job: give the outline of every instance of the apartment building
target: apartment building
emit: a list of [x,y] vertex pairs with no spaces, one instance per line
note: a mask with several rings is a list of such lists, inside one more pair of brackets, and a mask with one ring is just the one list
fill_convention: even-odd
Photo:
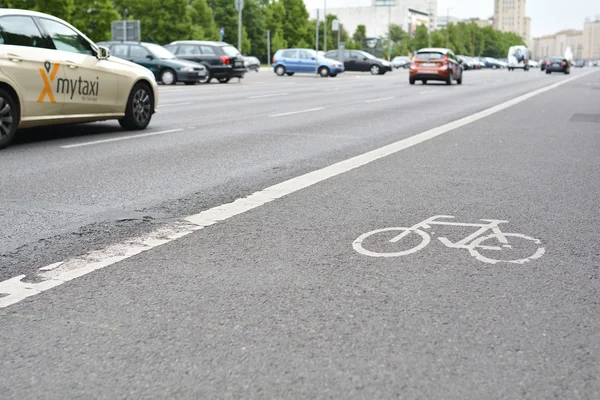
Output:
[[583,35],[583,58],[587,59],[600,60],[600,16],[596,16],[595,20],[586,19],[584,24]]
[[494,9],[494,28],[503,32],[513,32],[520,35],[525,43],[529,45],[531,38],[531,22],[530,18],[525,16],[526,6],[526,0],[495,0]]

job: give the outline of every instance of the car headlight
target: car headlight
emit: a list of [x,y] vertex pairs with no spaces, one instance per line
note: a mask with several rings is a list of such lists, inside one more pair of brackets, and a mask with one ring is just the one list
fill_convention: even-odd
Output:
[[179,71],[186,72],[192,72],[194,70],[193,67],[183,67],[179,69],[181,70]]

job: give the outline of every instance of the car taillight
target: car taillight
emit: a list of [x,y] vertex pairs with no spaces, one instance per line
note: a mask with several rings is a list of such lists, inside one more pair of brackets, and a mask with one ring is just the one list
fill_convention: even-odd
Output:
[[562,62],[562,66],[566,66],[568,64],[566,62]]
[[272,61],[273,64],[276,63],[276,58],[274,57],[273,56]]
[[229,65],[230,64],[230,60],[228,56],[223,55],[221,56],[220,57],[222,61],[225,65]]
[[551,65],[551,62],[549,61],[545,64],[547,65]]
[[449,58],[446,54],[443,58],[443,61],[446,65],[449,61]]

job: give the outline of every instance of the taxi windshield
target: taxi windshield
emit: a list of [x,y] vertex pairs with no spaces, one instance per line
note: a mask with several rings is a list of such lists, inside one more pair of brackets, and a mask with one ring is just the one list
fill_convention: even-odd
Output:
[[172,59],[176,58],[176,56],[168,50],[161,46],[156,44],[145,44],[146,49],[150,51],[156,58],[161,59]]

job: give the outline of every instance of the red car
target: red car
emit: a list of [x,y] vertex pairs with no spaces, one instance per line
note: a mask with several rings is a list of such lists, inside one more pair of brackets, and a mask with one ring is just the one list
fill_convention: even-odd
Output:
[[413,59],[410,67],[409,82],[412,86],[419,79],[425,84],[429,81],[442,81],[449,85],[455,80],[459,85],[462,84],[462,78],[463,70],[461,65],[455,54],[451,50],[443,48],[425,48],[417,51]]

